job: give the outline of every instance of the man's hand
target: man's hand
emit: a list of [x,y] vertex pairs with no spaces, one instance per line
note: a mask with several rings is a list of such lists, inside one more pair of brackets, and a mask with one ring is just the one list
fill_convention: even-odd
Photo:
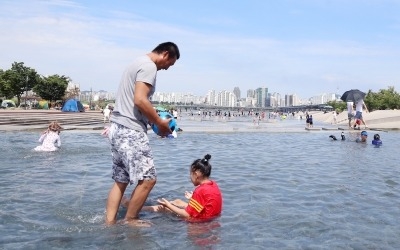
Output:
[[169,123],[171,119],[171,118],[169,119],[160,119],[160,120],[159,124],[156,124],[158,128],[159,134],[161,136],[166,136],[170,134],[172,134],[172,132],[170,128],[169,127]]
[[164,198],[160,198],[162,199],[158,199],[157,202],[162,205],[166,207],[170,207],[171,205],[171,203],[167,200]]

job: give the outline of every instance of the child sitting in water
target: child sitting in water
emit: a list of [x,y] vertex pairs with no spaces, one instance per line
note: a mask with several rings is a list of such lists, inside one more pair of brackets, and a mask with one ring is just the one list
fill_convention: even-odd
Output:
[[[211,165],[209,161],[212,155],[206,154],[203,159],[198,159],[193,162],[190,168],[190,177],[193,184],[197,188],[192,192],[185,191],[185,196],[188,202],[178,199],[173,201],[169,201],[164,198],[157,200],[160,205],[150,206],[144,206],[141,211],[147,211],[158,212],[167,211],[172,212],[186,219],[211,219],[221,214],[222,208],[222,195],[218,186],[215,181],[209,179],[211,172]],[[122,203],[123,205],[128,206],[129,200],[124,197]]]
[[38,141],[42,143],[43,144],[34,148],[35,151],[56,151],[61,146],[61,142],[59,134],[60,134],[61,126],[56,122],[54,121],[49,124],[48,129],[44,131]]

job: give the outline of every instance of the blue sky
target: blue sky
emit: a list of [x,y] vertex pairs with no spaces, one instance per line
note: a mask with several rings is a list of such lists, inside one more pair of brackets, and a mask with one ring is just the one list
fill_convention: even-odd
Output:
[[170,41],[177,43],[181,52],[181,59],[167,71],[160,71],[157,80],[157,92],[188,92],[198,95],[205,95],[209,89],[231,91],[237,86],[245,97],[246,90],[262,87],[281,94],[296,94],[303,99],[322,93],[341,93],[352,88],[376,91],[393,85],[399,92],[400,79],[400,0],[229,0],[211,0],[193,1],[185,0],[153,1],[116,0],[112,1],[26,0],[2,0],[0,7],[1,50],[0,69],[9,69],[14,61],[24,62],[26,66],[34,68],[42,75],[60,74],[68,76],[81,85],[81,90],[99,90],[116,91],[123,70],[135,57],[149,52],[161,42]]

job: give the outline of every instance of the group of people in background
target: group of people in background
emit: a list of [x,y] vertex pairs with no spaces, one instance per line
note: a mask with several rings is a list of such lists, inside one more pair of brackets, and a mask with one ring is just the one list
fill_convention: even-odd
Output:
[[313,127],[313,119],[312,115],[309,115],[307,111],[306,116],[306,127],[309,128]]

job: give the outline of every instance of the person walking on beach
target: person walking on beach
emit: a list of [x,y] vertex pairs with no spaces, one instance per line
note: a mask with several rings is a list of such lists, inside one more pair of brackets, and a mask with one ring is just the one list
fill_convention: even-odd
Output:
[[111,111],[108,106],[108,104],[103,111],[104,121],[105,124],[108,120],[108,122],[110,121],[110,117]]
[[113,179],[115,181],[109,192],[106,207],[106,223],[110,224],[115,222],[120,203],[128,184],[138,183],[132,192],[125,217],[125,221],[133,223],[138,220],[140,211],[149,194],[156,182],[156,172],[153,159],[153,155],[147,135],[147,127],[149,123],[156,124],[159,130],[160,135],[167,135],[172,133],[169,127],[169,119],[162,120],[159,116],[149,100],[155,90],[157,73],[158,70],[166,70],[176,62],[180,57],[180,53],[177,45],[171,42],[166,42],[160,44],[151,52],[136,59],[124,72],[117,92],[115,105],[110,120],[111,125],[108,131],[108,137],[111,143]]
[[[148,206],[143,207],[143,211],[161,212],[165,211],[172,212],[186,219],[191,219],[202,220],[215,218],[215,217],[220,215],[222,210],[222,194],[216,182],[210,179],[211,171],[212,168],[210,163],[211,155],[207,154],[203,159],[198,159],[193,162],[190,167],[190,177],[191,181],[196,188],[193,192],[185,191],[185,198],[188,199],[188,202],[178,199],[170,201],[164,198],[157,200],[160,205]],[[125,205],[129,204],[129,199],[124,197],[122,204]]]
[[[368,127],[365,122],[363,118],[363,110],[365,107],[365,111],[368,112],[367,106],[365,104],[363,99],[361,99],[356,102],[356,110],[355,119],[360,119],[363,124],[364,124],[366,130]],[[354,124],[355,126],[355,123]]]
[[333,111],[333,124],[337,124],[337,116],[336,111]]
[[352,101],[348,101],[347,104],[348,121],[349,128],[351,128],[352,124],[351,126],[351,122],[354,116],[353,102]]
[[59,149],[61,145],[61,140],[59,135],[62,128],[61,127],[57,122],[53,121],[48,125],[48,129],[44,131],[39,139],[39,141],[43,144],[34,148],[35,151],[46,151],[50,152],[51,151],[55,151]]

